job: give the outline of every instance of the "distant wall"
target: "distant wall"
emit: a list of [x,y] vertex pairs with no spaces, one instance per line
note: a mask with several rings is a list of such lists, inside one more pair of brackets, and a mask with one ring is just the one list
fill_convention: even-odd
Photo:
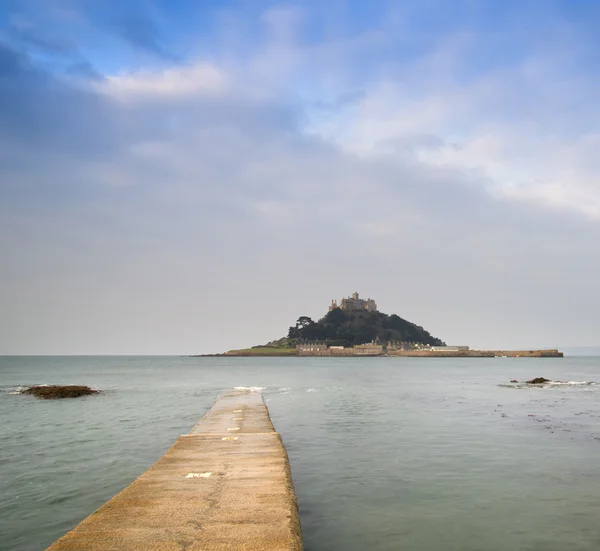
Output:
[[303,356],[327,356],[331,355],[328,346],[324,344],[312,344],[308,343],[306,344],[300,344],[296,346],[297,351],[298,355]]
[[354,355],[379,355],[383,354],[383,346],[374,344],[365,344],[354,346],[352,350]]
[[435,350],[398,350],[388,351],[387,355],[392,356],[429,357],[563,357],[563,353],[555,349],[549,349],[545,350],[451,350],[447,351]]
[[324,344],[299,344],[297,347],[298,355],[303,356],[378,356],[383,354],[383,346],[381,345],[368,344],[345,348],[337,346],[329,347]]

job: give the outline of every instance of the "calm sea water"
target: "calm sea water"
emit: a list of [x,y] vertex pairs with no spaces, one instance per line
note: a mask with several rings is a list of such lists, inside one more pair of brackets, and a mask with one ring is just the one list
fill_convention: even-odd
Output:
[[[311,358],[48,357],[2,357],[0,369],[0,549],[30,551],[45,548],[142,473],[164,453],[180,434],[188,432],[223,389],[239,386],[261,386],[274,423],[283,438],[290,458],[307,551],[401,550],[410,551],[597,551],[600,547],[600,385],[556,385],[546,388],[510,388],[508,380],[542,376],[558,381],[600,382],[600,358],[531,359]],[[44,401],[14,393],[21,385],[40,384],[85,384],[105,390],[101,395],[72,400]]]

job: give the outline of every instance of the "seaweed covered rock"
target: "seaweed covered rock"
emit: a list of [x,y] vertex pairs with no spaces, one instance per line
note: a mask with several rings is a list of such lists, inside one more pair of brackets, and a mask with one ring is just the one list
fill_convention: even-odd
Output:
[[542,377],[539,377],[526,381],[527,384],[542,384],[546,383],[551,382],[550,380]]
[[96,394],[100,391],[91,388],[87,386],[71,385],[63,386],[59,385],[37,386],[32,386],[22,391],[21,394],[29,394],[42,399],[51,399],[74,398],[89,395]]

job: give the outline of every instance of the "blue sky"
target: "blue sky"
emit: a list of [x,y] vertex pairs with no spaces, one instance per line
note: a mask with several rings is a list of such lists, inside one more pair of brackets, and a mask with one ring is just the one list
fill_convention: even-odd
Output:
[[281,336],[300,314],[320,318],[331,299],[357,291],[374,297],[382,310],[414,320],[448,342],[484,347],[596,345],[599,328],[600,158],[599,3],[590,1],[512,1],[300,2],[232,1],[211,2],[8,0],[0,11],[0,250],[5,262],[0,275],[0,353],[202,353],[259,343]]

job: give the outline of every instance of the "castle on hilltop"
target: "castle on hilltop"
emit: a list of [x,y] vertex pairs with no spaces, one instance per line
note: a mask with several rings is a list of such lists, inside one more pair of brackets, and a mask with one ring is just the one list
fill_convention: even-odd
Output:
[[359,298],[359,294],[356,292],[349,297],[342,299],[339,305],[336,300],[332,300],[329,311],[339,308],[347,312],[372,311],[377,311],[377,305],[373,299],[363,299]]

